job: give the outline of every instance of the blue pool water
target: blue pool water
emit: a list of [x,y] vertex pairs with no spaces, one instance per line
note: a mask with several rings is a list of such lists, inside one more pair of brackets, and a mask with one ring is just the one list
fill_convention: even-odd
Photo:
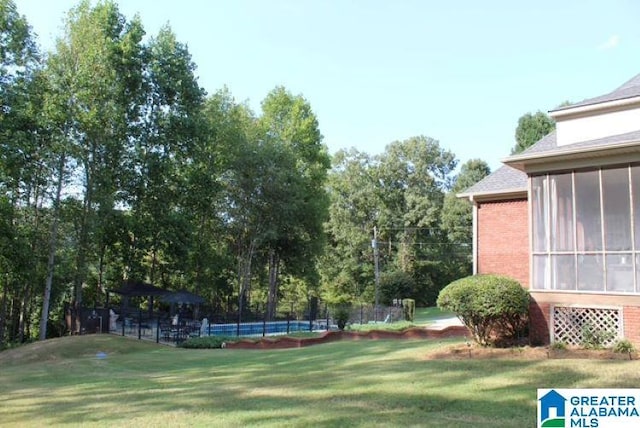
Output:
[[[288,332],[308,331],[321,328],[326,330],[326,322],[321,327],[318,322],[311,324],[311,330],[309,321],[271,321],[265,323],[261,322],[243,323],[240,324],[240,336],[253,336],[265,334],[266,335],[285,334]],[[238,331],[238,323],[229,323],[227,324],[210,324],[207,329],[203,332],[205,336],[209,335],[214,336],[236,336]]]

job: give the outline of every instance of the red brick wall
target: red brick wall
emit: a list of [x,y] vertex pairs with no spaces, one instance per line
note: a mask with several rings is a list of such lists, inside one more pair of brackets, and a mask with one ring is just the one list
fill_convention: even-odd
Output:
[[628,306],[623,308],[624,332],[624,337],[636,345],[636,347],[640,346],[640,307],[630,307]]
[[549,344],[550,340],[550,331],[549,327],[550,323],[551,304],[543,302],[538,302],[532,297],[530,305],[529,318],[530,321],[529,326],[529,338],[530,344],[536,346]]
[[508,276],[517,280],[525,287],[529,287],[529,255],[528,218],[528,206],[526,198],[519,200],[479,203],[477,216],[478,226],[477,246],[478,256],[478,274],[499,274]]

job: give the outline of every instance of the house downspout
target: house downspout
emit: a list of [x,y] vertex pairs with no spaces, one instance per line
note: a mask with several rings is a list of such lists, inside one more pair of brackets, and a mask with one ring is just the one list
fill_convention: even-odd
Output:
[[473,275],[478,274],[478,213],[478,209],[477,202],[474,200],[473,195],[469,195],[469,199],[472,204],[472,249]]

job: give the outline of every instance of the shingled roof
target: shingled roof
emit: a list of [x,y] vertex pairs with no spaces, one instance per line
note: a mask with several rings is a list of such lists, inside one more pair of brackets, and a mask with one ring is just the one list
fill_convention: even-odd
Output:
[[587,153],[593,150],[604,150],[608,148],[622,149],[626,145],[628,150],[637,151],[640,138],[640,130],[632,132],[586,141],[564,146],[558,147],[555,130],[548,134],[531,147],[521,153],[508,157],[502,161],[506,164],[474,185],[458,195],[459,197],[499,195],[527,190],[527,173],[508,165],[518,166],[522,162],[540,158],[548,159],[554,157],[566,156],[578,153]]
[[640,73],[613,91],[607,94],[581,101],[577,103],[552,110],[552,112],[556,111],[560,111],[573,108],[620,100],[637,97],[640,97]]
[[[545,159],[556,159],[566,156],[575,155],[579,156],[601,150],[637,151],[640,140],[640,130],[622,134],[609,136],[587,141],[583,141],[568,145],[558,146],[556,131],[552,131],[522,153],[510,156],[503,160],[504,165],[485,178],[458,195],[460,197],[486,198],[508,196],[527,191],[527,174],[519,169],[524,169],[524,163],[537,160],[541,162]],[[626,99],[640,97],[640,73],[610,93],[597,97],[592,98],[567,106],[559,108],[553,111],[560,111],[573,108]]]
[[[519,170],[504,164],[503,166],[484,178],[480,181],[456,196],[460,197],[464,197],[480,195],[495,195],[507,193],[512,193],[520,191],[527,192],[527,174]],[[532,146],[526,149],[522,154],[530,154],[549,151],[556,148],[556,132],[552,131]]]
[[456,196],[461,197],[499,195],[522,192],[526,192],[527,188],[527,174],[509,166],[504,165],[474,185]]
[[506,163],[512,163],[520,159],[532,159],[537,157],[568,154],[586,151],[587,149],[594,148],[603,149],[612,146],[618,146],[626,144],[637,144],[640,139],[640,130],[630,132],[586,141],[579,142],[572,144],[558,147],[556,137],[555,131],[544,137],[527,150],[519,154],[511,156],[502,161]]

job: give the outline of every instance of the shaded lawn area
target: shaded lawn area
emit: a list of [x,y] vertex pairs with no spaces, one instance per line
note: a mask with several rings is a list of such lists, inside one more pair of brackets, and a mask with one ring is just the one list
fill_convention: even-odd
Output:
[[[536,388],[636,387],[640,379],[640,362],[620,360],[529,360],[521,358],[500,359],[434,360],[427,356],[461,341],[394,340],[338,342],[304,348],[268,351],[219,349],[213,350],[190,350],[162,346],[110,335],[95,335],[56,339],[0,353],[0,419],[2,427],[47,426],[114,426],[147,427],[167,426],[264,427],[390,427],[399,426],[456,427],[535,426]],[[95,356],[104,351],[108,356],[102,360]]]

